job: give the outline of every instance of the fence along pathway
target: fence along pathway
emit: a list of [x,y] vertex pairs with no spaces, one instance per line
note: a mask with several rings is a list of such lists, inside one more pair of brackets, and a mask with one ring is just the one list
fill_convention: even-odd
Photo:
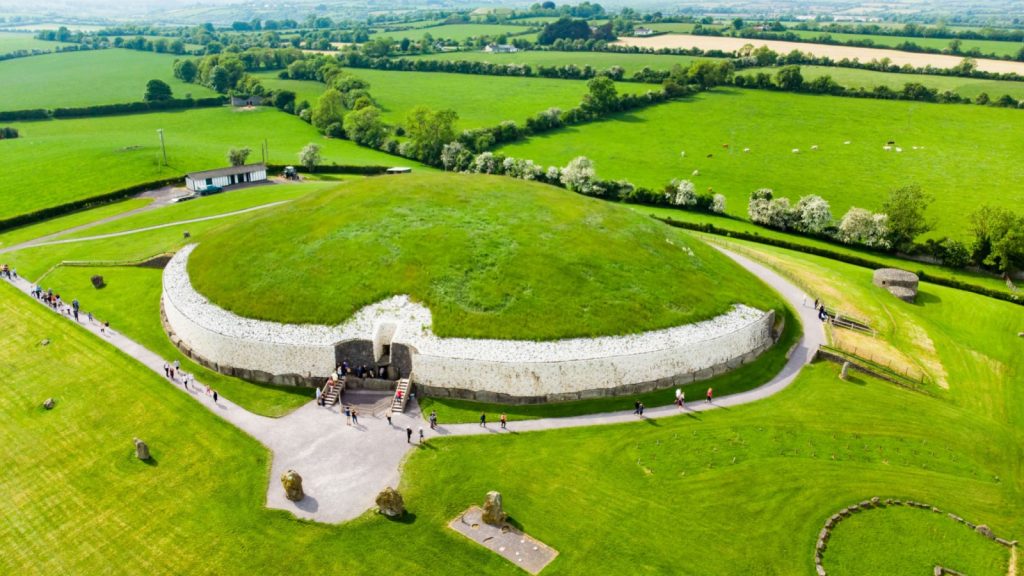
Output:
[[[373,507],[376,495],[387,486],[398,487],[400,463],[413,444],[407,441],[407,431],[415,439],[425,424],[415,399],[409,399],[406,412],[392,414],[392,424],[368,412],[358,424],[348,425],[341,406],[321,407],[313,400],[289,414],[277,419],[256,415],[222,397],[216,402],[198,390],[206,387],[196,380],[191,392],[174,383],[177,389],[192,396],[198,403],[258,440],[271,451],[273,458],[267,493],[267,507],[287,510],[299,517],[330,523],[354,519]],[[717,248],[779,292],[796,311],[804,328],[804,335],[794,348],[782,370],[768,382],[752,390],[719,398],[712,403],[695,402],[686,410],[699,411],[750,403],[778,393],[794,380],[803,366],[812,360],[818,346],[825,343],[824,331],[812,307],[805,304],[806,295],[798,288],[761,264],[722,248]],[[637,416],[628,411],[516,422],[508,431],[525,432],[637,421]],[[78,325],[120,349],[163,377],[163,358],[115,330],[101,331],[101,324],[85,322]],[[278,478],[288,469],[294,469],[302,476],[306,498],[297,504],[286,499]],[[482,428],[475,424],[440,426],[437,431],[423,430],[429,436],[470,435],[505,432],[496,427]],[[674,405],[645,410],[644,418],[664,418],[681,414]],[[10,282],[27,295],[33,286],[21,277]]]

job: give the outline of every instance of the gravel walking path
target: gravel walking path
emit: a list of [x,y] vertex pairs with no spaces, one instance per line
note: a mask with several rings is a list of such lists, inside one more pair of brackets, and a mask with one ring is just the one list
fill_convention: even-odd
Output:
[[[448,425],[431,432],[414,399],[409,401],[406,413],[393,415],[391,425],[382,417],[374,417],[370,411],[381,395],[359,391],[346,391],[343,401],[360,407],[359,425],[349,425],[338,407],[320,407],[313,401],[281,418],[270,418],[253,414],[221,396],[218,403],[201,391],[206,387],[199,381],[187,392],[177,380],[170,384],[265,445],[274,455],[267,493],[267,507],[287,510],[300,517],[328,523],[335,523],[354,519],[373,507],[376,496],[386,486],[397,487],[400,476],[400,465],[406,454],[415,445],[421,426],[428,437],[533,431],[638,421],[638,417],[630,411],[514,422],[505,432],[495,422],[485,429],[475,424]],[[771,270],[743,256],[718,248],[782,295],[798,313],[804,328],[804,335],[792,352],[785,367],[767,383],[749,391],[720,398],[708,405],[701,400],[688,405],[686,413],[750,403],[777,393],[791,383],[804,365],[811,361],[818,346],[825,341],[821,324],[802,291]],[[136,359],[163,377],[165,359],[118,332],[83,319],[78,324]],[[297,503],[286,500],[279,478],[287,469],[294,469],[302,476],[306,499]],[[674,406],[647,409],[643,418],[664,418],[684,413]],[[33,286],[21,277],[11,283],[28,295]],[[412,442],[407,442],[406,429],[413,430]]]

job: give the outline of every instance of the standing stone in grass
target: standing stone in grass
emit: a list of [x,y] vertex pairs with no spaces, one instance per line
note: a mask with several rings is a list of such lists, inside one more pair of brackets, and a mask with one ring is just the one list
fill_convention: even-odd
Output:
[[379,493],[376,499],[376,503],[381,513],[392,518],[401,516],[405,513],[404,503],[404,499],[398,491],[391,487],[388,487]]
[[150,460],[151,457],[148,446],[145,442],[138,438],[134,438],[134,443],[136,451],[136,455],[138,459],[145,461]]
[[302,486],[302,478],[295,470],[287,470],[281,477],[281,481],[286,493],[286,497],[290,500],[295,501],[299,501],[304,498],[304,494]]
[[52,410],[55,405],[55,401],[53,398],[49,398],[44,401],[44,402],[42,406],[47,410]]
[[975,527],[975,531],[980,534],[988,538],[992,539],[996,538],[994,534],[987,525],[982,524]]
[[840,378],[843,380],[847,380],[849,367],[850,367],[850,363],[847,361],[845,362],[844,362],[841,369]]
[[490,491],[487,494],[483,509],[482,520],[488,524],[497,526],[501,526],[507,518],[507,514],[503,511],[502,498],[500,493],[496,491]]
[[94,288],[99,289],[105,287],[105,282],[103,276],[99,275],[94,275],[90,278]]

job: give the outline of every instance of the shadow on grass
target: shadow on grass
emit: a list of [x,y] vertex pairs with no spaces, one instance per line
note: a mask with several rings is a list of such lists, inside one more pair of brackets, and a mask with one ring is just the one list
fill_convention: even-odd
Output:
[[433,445],[429,442],[428,441],[424,441],[417,444],[418,448],[420,449],[424,449],[437,450],[437,447]]
[[847,372],[847,377],[845,380],[845,382],[859,386],[867,386],[867,381],[863,377],[855,373],[852,370]]
[[402,516],[396,517],[389,517],[385,515],[385,517],[388,521],[403,524],[413,524],[416,520],[417,517],[416,514],[407,510]]
[[928,291],[919,291],[915,300],[914,305],[919,306],[925,306],[942,303],[942,299],[937,295]]
[[522,524],[512,516],[507,516],[505,520],[508,525],[512,526],[516,530],[520,532],[526,532]]
[[159,462],[157,458],[151,454],[149,459],[140,461],[147,466],[151,467],[155,467],[159,466]]
[[651,426],[659,427],[662,425],[655,419],[641,416],[641,421]]

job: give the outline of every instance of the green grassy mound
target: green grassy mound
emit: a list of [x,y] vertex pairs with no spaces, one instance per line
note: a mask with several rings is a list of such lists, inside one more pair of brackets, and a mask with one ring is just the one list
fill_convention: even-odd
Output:
[[706,245],[632,211],[549,186],[499,177],[463,175],[417,175],[373,178],[261,212],[210,232],[193,254],[188,268],[196,288],[216,303],[243,316],[293,323],[338,324],[363,307],[396,294],[408,294],[432,310],[435,333],[444,336],[538,340],[633,333],[685,324],[717,316],[740,301],[763,309],[781,307],[778,298],[748,273]]

